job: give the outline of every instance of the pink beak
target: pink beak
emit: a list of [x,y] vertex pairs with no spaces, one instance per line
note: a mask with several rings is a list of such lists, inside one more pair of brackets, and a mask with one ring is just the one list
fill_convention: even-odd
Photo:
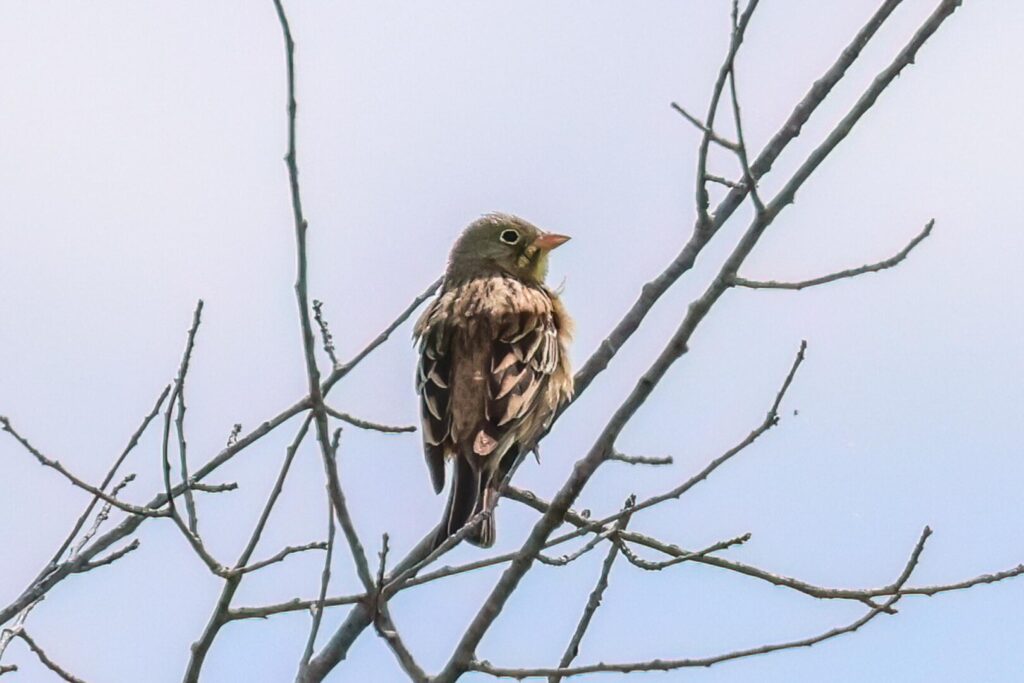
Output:
[[534,240],[533,245],[544,251],[549,251],[556,248],[568,241],[570,237],[565,235],[550,233],[543,233]]

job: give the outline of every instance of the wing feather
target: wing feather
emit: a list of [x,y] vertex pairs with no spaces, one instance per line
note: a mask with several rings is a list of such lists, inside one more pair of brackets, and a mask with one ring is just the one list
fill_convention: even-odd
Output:
[[420,357],[417,375],[417,390],[419,394],[425,456],[434,489],[438,493],[444,488],[445,472],[444,456],[446,443],[449,439],[451,421],[449,412],[451,360],[447,351],[447,323],[443,316],[437,316],[439,307],[437,301],[427,309],[416,328],[416,333],[420,340]]
[[479,457],[481,466],[507,468],[505,460],[527,448],[549,422],[557,405],[571,394],[571,377],[564,351],[572,326],[555,294],[546,289],[530,287],[507,277],[500,276],[488,279],[471,281],[445,292],[429,306],[416,325],[420,356],[416,379],[420,400],[425,455],[435,491],[444,489],[445,459],[448,455]]

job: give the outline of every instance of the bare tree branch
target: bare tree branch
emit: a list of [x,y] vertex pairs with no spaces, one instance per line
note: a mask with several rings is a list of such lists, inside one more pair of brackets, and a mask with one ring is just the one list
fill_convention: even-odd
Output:
[[[795,578],[771,572],[740,562],[711,555],[701,555],[700,551],[690,551],[636,532],[624,531],[619,534],[619,539],[658,551],[670,557],[691,559],[696,562],[728,570],[778,586],[788,588],[813,598],[862,601],[866,599],[891,596],[895,590],[895,583],[876,588],[858,589],[823,587]],[[1009,569],[994,573],[984,574],[954,583],[902,588],[899,592],[903,595],[921,595],[930,596],[946,592],[969,589],[975,586],[994,583],[1024,575],[1024,563]],[[510,486],[505,492],[506,497],[543,513],[548,509],[550,504],[530,492]],[[565,517],[566,522],[586,531],[601,530],[594,521],[583,517],[571,510]]]
[[[72,550],[70,554],[70,559],[75,559],[96,534],[109,517],[112,507],[110,503],[104,503],[90,528],[81,538]],[[130,483],[134,480],[136,475],[132,473],[124,477],[111,491],[111,495],[116,498],[121,491]]]
[[372,422],[358,418],[325,405],[324,409],[328,415],[334,417],[358,428],[386,433],[401,433],[414,432],[418,429],[414,426],[395,426]]
[[[846,73],[901,0],[886,0],[794,109],[792,113],[751,166],[752,171],[757,178],[766,173],[791,140],[798,135],[803,125]],[[577,397],[608,364],[625,342],[636,330],[654,304],[681,275],[688,271],[710,235],[695,235],[660,276],[644,287],[639,299],[577,374],[575,384]],[[307,396],[261,424],[257,428],[231,443],[193,474],[192,481],[198,481],[299,413],[309,409],[311,399]],[[349,361],[334,369],[322,386],[325,393],[389,338],[440,285],[440,278],[432,283],[375,338]],[[0,624],[8,622],[27,605],[72,573],[72,566],[56,567],[36,580],[12,603],[0,610]],[[328,670],[343,655],[351,641],[369,623],[363,615],[354,613],[331,641],[322,661]],[[85,561],[135,532],[146,517],[130,516],[109,532],[97,539],[84,553],[81,559]],[[714,213],[713,232],[723,225],[739,205],[746,193],[746,188],[737,187],[719,204]],[[158,493],[145,507],[154,510],[166,503],[164,493]],[[147,513],[147,516],[162,516],[166,513]],[[174,494],[179,495],[182,489],[177,487]]]
[[[759,195],[757,188],[757,181],[750,167],[745,139],[743,132],[742,119],[737,91],[735,71],[735,53],[729,63],[728,77],[737,142],[735,150],[744,173],[744,182],[757,212],[761,213],[766,209]],[[735,37],[734,40],[742,41],[741,28],[738,10],[738,0],[732,0],[732,17],[733,33]]]
[[231,575],[250,573],[264,568],[268,566],[282,561],[291,555],[312,550],[329,550],[329,543],[322,541],[293,546],[287,546],[274,555],[264,560],[247,565],[230,569],[227,573]]
[[[201,490],[196,483],[295,416],[309,408],[309,398],[306,397],[260,425],[244,436],[235,439],[192,475],[189,485],[195,490]],[[137,512],[97,539],[89,547],[84,549],[78,562],[87,562],[113,545],[134,533],[146,518],[168,516],[167,510],[159,510],[167,501],[165,493],[160,492],[143,507],[124,510],[128,512]],[[436,290],[440,283],[439,278],[412,301],[392,322],[352,359],[333,371],[322,385],[325,393],[356,367],[371,353],[390,338],[391,334],[409,318]],[[0,624],[7,623],[28,605],[75,572],[77,564],[65,563],[58,566],[55,559],[12,603],[0,609]],[[151,419],[159,412],[160,406],[171,390],[168,386],[153,411],[136,434],[123,456],[127,455]],[[173,491],[174,495],[180,495],[184,487],[178,484]],[[111,470],[104,485],[108,484],[117,467]],[[123,510],[125,503],[111,502],[116,507]],[[225,485],[215,485],[209,490],[218,490]],[[107,500],[107,495],[95,496],[100,500]]]
[[[316,641],[325,607],[325,602],[331,577],[331,564],[333,556],[335,533],[334,512],[333,505],[328,491],[327,499],[328,503],[327,508],[328,525],[326,549],[326,554],[322,571],[319,597],[312,609],[312,619],[309,634],[304,652],[300,660],[299,671],[304,670],[308,665],[314,651]],[[341,429],[335,431],[335,436],[332,446],[332,451],[335,458],[338,451]],[[329,334],[325,329],[325,345]],[[319,316],[319,309],[316,310]]]
[[97,498],[106,502],[124,511],[135,515],[160,517],[169,515],[167,511],[138,506],[123,502],[106,493],[99,488],[88,483],[73,474],[58,461],[47,457],[30,443],[27,439],[17,432],[7,417],[0,415],[0,427],[17,441],[44,466],[53,469],[61,474],[74,485],[92,494]]
[[[604,593],[608,586],[610,571],[623,545],[613,542],[610,546],[604,561],[597,581],[589,596],[583,612],[559,663],[559,668],[567,668],[578,655],[581,642],[597,610],[601,604]],[[612,533],[617,534],[626,528],[630,519],[628,511],[635,502],[635,497],[631,496],[626,502],[624,508],[628,513],[615,523]],[[551,676],[548,683],[559,683],[563,679],[559,676]]]
[[[287,165],[295,228],[297,260],[295,291],[299,314],[309,388],[310,407],[327,479],[327,485],[336,517],[349,546],[357,575],[368,594],[374,592],[374,583],[364,549],[350,515],[338,473],[337,464],[332,454],[327,422],[327,413],[320,384],[320,376],[315,357],[314,340],[310,318],[307,288],[307,239],[308,223],[303,214],[299,182],[296,149],[296,116],[294,44],[288,20],[280,0],[273,0],[283,35],[286,51],[288,112],[288,150],[285,159]],[[397,637],[386,639],[402,665],[408,670],[412,659],[399,647]],[[380,627],[383,631],[398,632],[383,604],[378,612]],[[300,667],[296,680],[299,683],[310,680],[308,660]]]
[[198,541],[198,521],[192,489],[186,485],[189,480],[187,460],[187,447],[184,430],[184,416],[186,409],[184,399],[185,383],[195,343],[195,338],[201,322],[204,303],[200,298],[194,311],[192,324],[188,332],[186,344],[172,394],[172,399],[166,410],[163,449],[164,478],[169,510],[176,522],[182,522],[177,516],[170,480],[171,470],[167,452],[171,417],[176,405],[177,415],[175,423],[179,449],[179,461],[182,481],[186,484],[183,491],[188,523],[186,528]]
[[[0,610],[0,624],[18,614],[17,625],[0,644],[0,656],[13,635],[37,650],[22,626],[29,611],[62,578],[114,562],[139,547],[137,540],[112,551],[149,516],[170,516],[201,559],[223,582],[221,594],[189,660],[184,682],[197,683],[207,653],[225,623],[310,608],[313,621],[296,677],[298,683],[324,680],[367,626],[373,625],[411,681],[450,683],[470,671],[513,677],[549,676],[552,681],[584,673],[671,670],[810,645],[856,630],[881,613],[895,614],[894,604],[906,594],[932,594],[997,581],[1024,573],[1024,566],[954,584],[906,588],[931,530],[926,527],[901,575],[889,585],[874,589],[835,589],[821,587],[711,555],[749,539],[749,533],[693,552],[623,529],[636,512],[679,497],[778,423],[780,405],[804,357],[804,342],[763,422],[742,441],[678,486],[597,521],[576,513],[570,508],[597,469],[608,460],[637,465],[667,465],[673,459],[623,455],[617,448],[617,439],[677,360],[687,353],[690,340],[716,303],[732,286],[797,289],[893,267],[930,234],[934,222],[891,259],[801,282],[762,282],[738,278],[737,273],[769,227],[802,186],[950,14],[960,5],[960,0],[945,0],[768,204],[761,199],[757,183],[858,56],[901,0],[886,0],[837,61],[811,89],[758,157],[751,162],[744,134],[734,62],[758,0],[750,0],[741,14],[737,0],[732,1],[732,32],[704,122],[673,103],[673,107],[703,133],[698,155],[697,218],[694,233],[674,261],[643,289],[639,299],[577,374],[577,398],[607,365],[670,286],[694,265],[695,259],[748,195],[756,208],[755,217],[702,294],[692,301],[675,334],[622,402],[549,504],[513,488],[506,495],[522,500],[542,513],[524,543],[514,552],[421,574],[422,570],[455,546],[485,518],[482,513],[435,550],[432,531],[387,573],[388,539],[385,534],[374,577],[344,496],[337,460],[339,428],[330,439],[328,417],[384,433],[416,430],[368,422],[332,408],[324,400],[331,387],[390,336],[438,286],[436,282],[349,363],[340,364],[320,301],[308,301],[308,224],[301,203],[296,146],[295,47],[282,0],[273,0],[286,47],[288,120],[287,166],[296,241],[295,289],[308,388],[307,396],[240,439],[241,425],[234,426],[225,448],[190,476],[187,456],[184,386],[202,308],[198,303],[177,377],[99,487],[90,486],[35,449],[1,417],[0,424],[35,457],[95,497],[46,570],[10,605]],[[620,553],[641,570],[658,571],[692,559],[822,598],[856,600],[870,610],[857,621],[802,640],[766,645],[701,659],[665,660],[570,667],[606,588],[611,567]],[[557,669],[502,669],[478,660],[477,647],[527,572],[537,563],[566,566],[607,540],[610,544],[600,577]],[[205,547],[198,531],[194,491],[218,492],[234,488],[233,484],[209,485],[200,480],[293,416],[306,413],[244,551],[233,566],[222,565]],[[392,620],[388,602],[399,590],[501,563],[509,563],[441,671],[432,679],[419,667]],[[286,547],[266,560],[251,562],[299,446],[311,426],[315,429],[330,503],[328,541]],[[243,577],[300,551],[327,550],[318,597],[263,606],[231,608]],[[113,475],[168,396],[161,453],[164,491],[143,507],[119,502],[118,495],[130,477],[106,494]],[[328,598],[336,522],[341,527],[364,593]],[[713,143],[735,152],[743,169],[743,182],[733,182],[707,172],[709,146]],[[319,653],[313,654],[325,608],[353,604],[347,617]],[[713,128],[726,83],[729,88],[737,142],[722,139]],[[333,370],[324,378],[318,366],[310,307]],[[176,426],[181,483],[173,484],[169,446],[171,418]],[[716,182],[731,188],[713,214],[709,210],[707,182]],[[589,534],[582,547],[557,557],[543,555],[544,550]],[[114,506],[132,515],[106,534],[96,537]],[[105,501],[91,528],[74,545],[68,560],[59,561],[73,545],[98,500]],[[653,561],[638,557],[630,543],[654,549],[670,559]],[[184,497],[185,519],[175,503],[178,495]],[[551,536],[565,522],[577,528]],[[16,667],[0,665],[0,675]]]
[[86,683],[83,680],[75,676],[63,668],[53,661],[36,641],[21,627],[14,634],[14,636],[24,641],[29,648],[37,657],[43,665],[55,674],[68,683]]
[[678,358],[685,354],[693,333],[725,291],[731,286],[731,280],[782,209],[791,202],[797,190],[810,174],[849,133],[857,122],[899,72],[912,61],[918,49],[960,4],[953,0],[944,0],[889,66],[883,71],[826,140],[796,172],[764,212],[759,212],[704,293],[692,302],[679,328],[655,362],[641,378],[629,396],[616,411],[586,456],[576,463],[572,475],[553,499],[549,509],[536,524],[522,547],[522,556],[507,568],[465,633],[445,667],[437,676],[437,683],[450,683],[459,677],[474,658],[475,649],[504,606],[521,579],[533,565],[532,560],[594,473],[614,447],[615,439]]
[[733,278],[733,285],[756,289],[779,289],[800,290],[805,288],[828,283],[842,279],[855,277],[866,273],[877,272],[896,266],[904,260],[914,248],[930,235],[935,222],[934,219],[928,221],[923,231],[914,237],[900,252],[889,258],[879,262],[837,272],[816,278],[797,282],[759,281],[737,277]]
[[[692,236],[681,251],[659,276],[644,285],[637,300],[612,331],[576,374],[574,382],[575,391],[574,398],[578,398],[590,384],[608,365],[625,343],[639,327],[656,302],[681,276],[692,268],[698,256],[713,235],[728,221],[747,195],[748,189],[743,185],[733,189],[715,208],[710,230],[701,231],[699,217]],[[756,179],[766,174],[791,141],[799,135],[804,125],[842,79],[880,28],[903,0],[886,0],[840,53],[837,59],[813,85],[751,165],[751,171]]]
[[621,462],[634,465],[648,465],[653,466],[670,465],[674,462],[671,456],[660,457],[640,456],[632,456],[624,454],[618,451],[615,451],[608,456],[608,460]]
[[486,673],[493,676],[520,679],[546,677],[567,677],[591,673],[608,672],[626,673],[644,671],[669,671],[683,668],[708,667],[723,662],[784,650],[810,646],[857,630],[882,613],[886,613],[900,597],[899,588],[906,582],[916,566],[931,530],[926,527],[914,548],[907,563],[896,582],[897,592],[882,606],[876,607],[854,622],[808,638],[735,651],[710,657],[696,659],[664,659],[618,664],[597,664],[572,668],[562,666],[552,669],[516,669],[495,667],[484,661],[475,661],[470,664],[469,670]]
[[[143,419],[140,425],[131,436],[126,446],[110,467],[99,487],[103,491],[113,480],[121,466],[135,447],[153,419],[159,414],[162,404],[169,394],[171,386],[166,384],[151,410]],[[74,541],[85,524],[92,511],[101,498],[94,496],[74,525],[65,540],[55,553],[44,572],[49,573],[58,562]],[[86,543],[95,535],[103,521],[97,521],[92,529],[92,533],[87,534],[87,540],[77,545],[72,555],[78,556]],[[129,475],[112,491],[115,498],[122,488],[133,479],[135,475]],[[109,503],[105,503],[105,510],[99,514],[105,519],[109,514]]]
[[[738,19],[734,19],[728,52],[723,62],[713,89],[707,115],[705,119],[704,132],[698,151],[696,201],[698,217],[695,232],[711,232],[714,228],[714,222],[709,211],[709,196],[707,190],[707,162],[714,122],[723,90],[737,53],[743,41],[746,29],[759,0],[749,0],[746,9]],[[677,111],[683,112],[681,108],[676,107]]]
[[[182,683],[198,683],[201,670],[210,649],[222,626],[232,620],[230,613],[230,605],[244,575],[239,573],[227,577],[213,612],[200,638],[192,645],[190,657]],[[282,491],[298,448],[308,431],[311,421],[311,416],[307,416],[287,450],[277,477],[246,545],[235,564],[235,567],[244,567],[250,560],[261,538],[272,511]]]
[[775,216],[787,205],[793,203],[797,191],[818,167],[849,134],[866,112],[872,108],[882,93],[907,66],[914,63],[918,51],[926,42],[961,4],[963,0],[941,0],[933,12],[888,66],[878,74],[859,99],[819,146],[807,158],[767,207],[767,213]]
[[387,600],[385,593],[386,580],[385,573],[389,548],[389,536],[385,533],[382,538],[382,545],[379,554],[379,564],[376,578],[375,589],[371,597],[372,609],[375,615],[374,624],[379,636],[386,641],[394,653],[402,668],[414,683],[429,683],[429,678],[419,665],[395,628],[388,613]]
[[[706,125],[696,117],[691,114],[675,101],[669,105],[695,127],[706,135],[710,141],[723,147],[731,151],[736,151],[738,144],[722,137]],[[712,178],[708,177],[709,181]]]
[[336,367],[339,365],[333,340],[333,336],[325,319],[322,312],[323,302],[314,299],[312,303],[315,320],[321,332],[322,344],[325,352],[328,356],[332,363],[332,367]]
[[739,536],[715,543],[697,552],[682,555],[666,561],[656,562],[644,560],[635,554],[624,540],[618,539],[616,544],[620,546],[621,551],[630,563],[646,571],[659,571],[683,562],[699,559],[712,553],[745,543],[750,540],[751,535],[749,532]]
[[137,549],[140,545],[139,539],[135,539],[131,543],[124,547],[110,553],[105,557],[78,565],[75,570],[76,573],[83,573],[102,566],[109,565],[133,551]]
[[[565,554],[559,557],[549,557],[540,552],[537,556],[537,560],[542,563],[551,566],[565,566],[578,559],[593,549],[601,542],[611,537],[616,533],[616,529],[612,528],[600,533],[595,534],[591,539],[577,550],[571,553]],[[516,553],[510,553],[504,561],[509,561],[515,557]],[[421,577],[425,583],[426,577]],[[492,558],[493,561],[498,558]]]
[[194,481],[189,483],[189,488],[195,491],[210,493],[220,493],[238,490],[238,484],[235,482],[229,482],[218,484],[208,484],[201,482],[196,482]]
[[[640,511],[681,496],[694,486],[705,479],[720,466],[751,445],[763,434],[778,424],[780,405],[805,357],[807,342],[802,340],[795,358],[763,421],[740,442],[712,461],[699,472],[678,486],[666,492],[646,499],[636,504],[627,511],[621,511],[598,521],[587,520],[585,526],[549,541],[541,541],[541,547],[560,543],[585,534],[594,529],[603,529],[626,514],[632,515]],[[568,505],[562,514],[563,520],[568,513]],[[550,514],[551,505],[544,515]],[[527,552],[525,548],[520,550],[520,554]],[[594,467],[600,464],[599,460]]]
[[734,189],[745,189],[746,185],[742,182],[737,183],[721,176],[715,175],[710,173],[706,173],[705,176],[708,181]]

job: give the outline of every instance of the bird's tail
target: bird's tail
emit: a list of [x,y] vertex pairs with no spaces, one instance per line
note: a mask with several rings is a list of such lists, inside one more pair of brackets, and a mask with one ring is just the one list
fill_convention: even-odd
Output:
[[491,547],[495,540],[495,527],[493,511],[498,498],[496,477],[480,468],[473,468],[467,458],[457,456],[454,460],[455,464],[452,483],[443,518],[434,542],[434,548],[440,546],[446,539],[460,530],[472,518],[485,509],[493,512],[484,518],[478,527],[466,537],[466,541],[479,547]]

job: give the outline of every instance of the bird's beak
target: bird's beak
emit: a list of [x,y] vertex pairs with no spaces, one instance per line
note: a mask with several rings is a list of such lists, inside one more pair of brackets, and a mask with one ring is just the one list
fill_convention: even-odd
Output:
[[549,251],[556,248],[568,241],[570,237],[565,235],[550,233],[543,233],[534,240],[533,245],[544,251]]

